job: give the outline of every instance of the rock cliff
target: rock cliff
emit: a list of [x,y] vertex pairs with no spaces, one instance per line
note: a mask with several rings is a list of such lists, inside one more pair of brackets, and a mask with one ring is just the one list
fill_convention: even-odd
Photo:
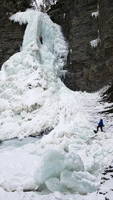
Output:
[[[65,78],[65,84],[73,90],[80,90],[93,91],[97,90],[101,88],[112,80],[113,72],[113,1],[111,0],[59,0],[56,5],[52,6],[52,7],[49,13],[52,19],[57,23],[61,25],[65,36],[66,36],[69,46],[68,64],[65,67],[68,71]],[[94,46],[97,41],[98,45],[94,47],[90,46],[92,41],[93,46]]]
[[20,48],[22,41],[23,36],[24,26],[19,26],[19,24],[13,23],[10,21],[9,20],[9,16],[14,13],[20,10],[24,10],[29,7],[30,3],[30,1],[28,0],[17,0],[19,1],[13,0],[2,0],[4,1],[0,1],[0,68],[3,63],[4,62],[12,55],[16,52],[18,52]]

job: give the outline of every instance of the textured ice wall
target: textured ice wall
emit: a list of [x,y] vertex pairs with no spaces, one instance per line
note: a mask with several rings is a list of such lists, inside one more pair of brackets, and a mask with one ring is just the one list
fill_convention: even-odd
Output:
[[[1,122],[0,133],[0,137],[2,138],[21,137],[34,134],[35,135],[48,128],[49,129],[54,128],[56,122],[55,118],[57,118],[58,103],[56,103],[58,97],[56,97],[59,89],[63,86],[59,78],[62,72],[63,65],[66,59],[67,53],[67,45],[62,34],[59,26],[53,23],[47,15],[40,12],[35,11],[31,10],[27,10],[26,12],[20,12],[11,17],[11,19],[19,22],[20,24],[24,23],[28,23],[25,33],[23,41],[22,50],[14,55],[7,61],[3,65],[0,74],[0,118]],[[42,37],[42,43],[40,38],[40,37]]]

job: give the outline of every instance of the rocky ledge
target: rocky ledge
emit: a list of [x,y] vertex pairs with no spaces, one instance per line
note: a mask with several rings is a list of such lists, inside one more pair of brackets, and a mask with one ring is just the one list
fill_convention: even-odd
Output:
[[113,0],[101,0],[103,1],[97,0],[59,0],[56,5],[52,6],[51,11],[50,9],[49,14],[53,20],[55,22],[61,25],[62,29],[67,40],[69,44],[69,52],[67,65],[65,67],[68,72],[64,80],[66,85],[73,90],[81,90],[94,91],[100,89],[111,81],[113,76],[113,22],[112,24],[113,16]]

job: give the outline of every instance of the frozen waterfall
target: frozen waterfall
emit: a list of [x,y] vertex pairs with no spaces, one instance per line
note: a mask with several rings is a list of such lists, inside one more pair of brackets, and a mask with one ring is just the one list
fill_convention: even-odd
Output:
[[[92,134],[90,118],[91,118],[90,106],[95,106],[91,103],[96,101],[98,94],[90,94],[79,92],[73,92],[66,87],[61,80],[60,77],[64,72],[63,67],[67,57],[68,50],[68,46],[64,38],[59,26],[53,23],[47,14],[32,10],[26,10],[28,11],[18,13],[12,16],[11,19],[21,24],[23,23],[27,24],[26,30],[24,36],[21,51],[15,54],[3,64],[0,74],[0,140],[15,138],[16,137],[21,139],[30,135],[35,136],[46,130],[50,131],[49,135],[45,135],[41,140],[31,144],[27,144],[23,147],[14,148],[0,156],[0,160],[1,164],[0,169],[1,173],[0,178],[0,187],[2,186],[4,190],[9,191],[26,190],[34,190],[42,188],[44,191],[53,192],[57,191],[65,193],[75,193],[86,194],[95,191],[99,185],[96,177],[103,168],[106,162],[110,161],[111,157],[105,157],[109,151],[113,152],[112,142],[109,150],[103,147],[105,140],[99,140],[98,144],[97,142],[87,143],[87,142]],[[4,170],[7,165],[6,160],[11,160],[8,171]],[[7,176],[8,172],[12,176]],[[17,163],[16,170],[14,167]]]
[[[58,77],[63,73],[63,65],[66,60],[67,52],[67,45],[62,34],[59,26],[53,23],[47,15],[40,12],[35,11],[31,10],[27,10],[26,12],[22,12],[15,14],[10,19],[20,23],[27,23],[27,25],[23,41],[22,48],[21,52],[17,53],[13,56],[7,61],[3,64],[2,69],[0,76],[0,92],[1,90],[0,99],[0,108],[1,118],[0,116],[1,123],[0,134],[0,138],[23,137],[29,135],[37,135],[42,131],[46,129],[53,129],[58,123],[58,109],[56,103],[56,93],[63,85]],[[51,97],[51,94],[55,98],[54,101]],[[41,44],[40,38],[42,38],[42,42]],[[49,107],[51,107],[50,112]]]

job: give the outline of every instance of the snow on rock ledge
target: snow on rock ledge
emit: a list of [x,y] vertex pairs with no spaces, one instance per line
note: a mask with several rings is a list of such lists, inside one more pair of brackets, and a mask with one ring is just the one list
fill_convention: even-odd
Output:
[[93,17],[97,18],[99,15],[99,11],[98,10],[94,12],[92,12],[92,17]]
[[91,47],[96,48],[100,42],[100,38],[97,38],[97,39],[90,41],[90,43]]

